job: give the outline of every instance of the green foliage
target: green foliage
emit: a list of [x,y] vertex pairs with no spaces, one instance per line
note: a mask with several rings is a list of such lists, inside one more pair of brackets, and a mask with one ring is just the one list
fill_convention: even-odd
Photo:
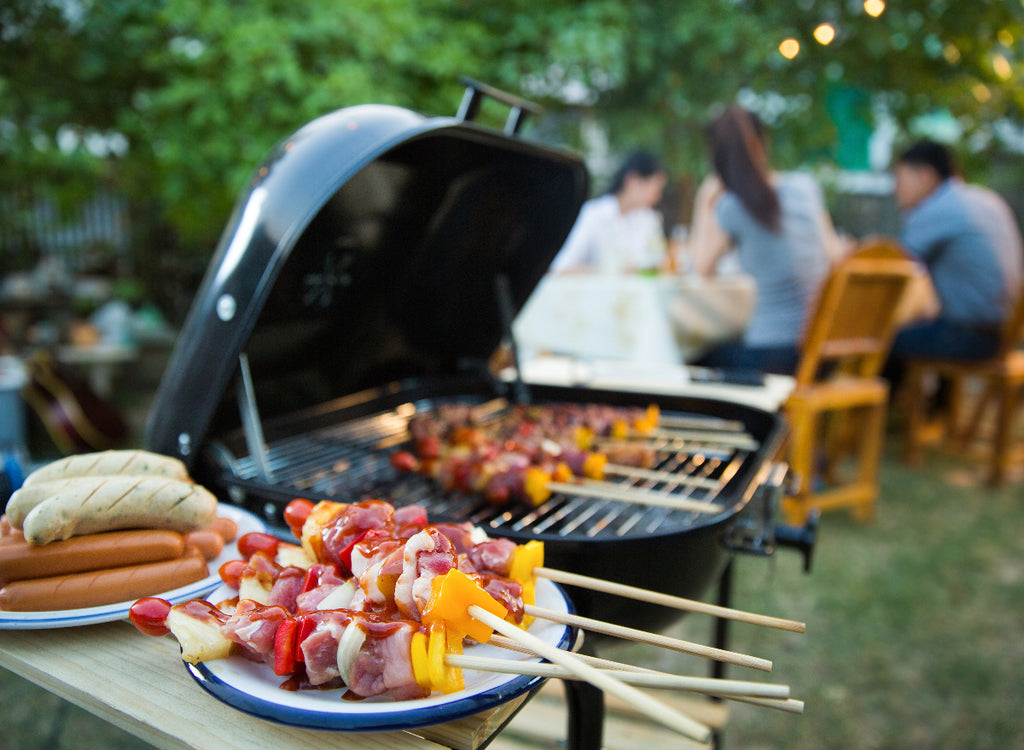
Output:
[[[999,146],[990,135],[994,122],[1021,122],[1024,102],[1019,55],[1024,34],[1024,8],[1020,2],[932,0],[891,1],[880,19],[867,16],[858,0],[704,0],[700,3],[654,0],[639,4],[613,0],[347,0],[211,2],[207,0],[79,0],[7,0],[0,9],[0,149],[2,194],[41,183],[68,197],[99,181],[132,196],[147,226],[141,246],[157,235],[183,258],[203,258],[213,246],[248,175],[275,143],[313,118],[337,108],[365,102],[395,103],[428,114],[453,114],[461,95],[462,73],[542,102],[548,113],[531,135],[579,149],[581,117],[601,123],[615,151],[642,144],[661,152],[676,174],[700,176],[706,169],[702,129],[715,107],[739,97],[757,107],[774,128],[775,159],[784,167],[836,158],[842,132],[871,126],[869,105],[836,110],[836,100],[868,94],[887,105],[905,133],[921,113],[948,112],[980,155]],[[838,32],[828,47],[813,41],[813,28],[827,19]],[[801,53],[792,61],[781,57],[777,44],[789,35],[801,42]],[[584,97],[567,103],[567,90],[583,91]]]

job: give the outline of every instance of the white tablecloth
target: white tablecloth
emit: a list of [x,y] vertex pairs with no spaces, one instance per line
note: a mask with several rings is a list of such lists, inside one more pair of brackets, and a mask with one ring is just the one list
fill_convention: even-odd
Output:
[[619,276],[568,274],[545,276],[514,322],[513,331],[520,350],[525,356],[547,353],[583,358],[645,363],[676,364],[694,360],[714,344],[740,335],[753,309],[755,291],[752,278],[739,274],[716,277],[661,275],[656,276],[628,275]]
[[[683,365],[634,364],[614,361],[586,361],[565,357],[542,356],[523,361],[521,368],[522,379],[528,383],[673,395],[712,399],[742,404],[770,412],[777,412],[795,387],[794,377],[766,373],[763,386],[695,382],[691,378],[691,368]],[[514,372],[508,371],[501,374],[507,379],[514,378]]]

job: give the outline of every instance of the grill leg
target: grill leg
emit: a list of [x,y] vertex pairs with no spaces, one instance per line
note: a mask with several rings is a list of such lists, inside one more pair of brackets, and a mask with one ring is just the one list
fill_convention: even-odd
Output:
[[[602,746],[605,709],[603,691],[583,681],[565,680],[563,684],[567,706],[567,750],[599,750]],[[592,647],[584,644],[580,652],[592,656],[596,655]]]

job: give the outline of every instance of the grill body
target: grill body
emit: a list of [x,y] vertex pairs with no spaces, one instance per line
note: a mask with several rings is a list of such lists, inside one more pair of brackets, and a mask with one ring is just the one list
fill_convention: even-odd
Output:
[[[777,417],[742,405],[623,392],[534,386],[497,379],[487,363],[564,241],[587,194],[588,175],[580,158],[457,118],[430,118],[396,107],[367,105],[343,109],[315,120],[281,142],[255,172],[221,238],[180,335],[150,412],[145,437],[146,448],[183,459],[196,477],[228,500],[250,508],[281,528],[281,509],[294,497],[351,501],[372,497],[425,505],[436,520],[471,520],[495,536],[544,540],[550,566],[692,597],[702,594],[731,553],[732,539],[751,516],[752,499],[783,432]],[[718,480],[713,498],[723,510],[714,516],[557,496],[539,509],[494,508],[478,498],[443,493],[424,479],[393,474],[387,456],[406,439],[405,424],[413,412],[456,398],[476,403],[522,399],[645,406],[655,400],[665,413],[715,423],[735,421],[757,444],[742,451],[703,448],[697,456],[668,456],[663,467],[684,477],[706,474]],[[580,612],[631,623],[651,623],[661,611],[579,591],[569,591]]]
[[[406,424],[411,414],[452,402],[501,405],[512,390],[511,384],[463,377],[409,381],[357,394],[265,425],[266,452],[261,460],[252,454],[242,428],[210,443],[196,469],[207,483],[262,517],[285,534],[281,511],[294,496],[348,502],[380,497],[400,506],[416,503],[427,508],[433,520],[473,522],[493,536],[504,536],[517,541],[544,540],[547,566],[691,598],[701,597],[733,553],[733,538],[764,510],[753,500],[764,484],[766,471],[784,433],[778,416],[748,407],[715,401],[639,393],[545,386],[530,386],[532,403],[600,403],[618,406],[643,406],[656,401],[667,418],[685,419],[707,431],[707,440],[678,442],[665,439],[658,466],[677,475],[677,482],[626,482],[634,487],[717,504],[723,509],[717,515],[557,494],[537,508],[512,503],[498,507],[475,495],[440,489],[432,479],[396,472],[389,460],[390,452],[407,446]],[[569,596],[582,614],[634,626],[657,627],[679,616],[670,610],[571,587]],[[735,448],[728,439],[740,433],[753,437],[755,445]],[[686,485],[696,478],[700,486]]]

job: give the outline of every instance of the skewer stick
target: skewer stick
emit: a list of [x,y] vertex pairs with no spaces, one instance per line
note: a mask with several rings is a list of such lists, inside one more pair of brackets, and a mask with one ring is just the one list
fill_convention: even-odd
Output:
[[740,653],[717,648],[621,626],[577,615],[562,613],[532,605],[525,605],[524,612],[530,616],[643,643],[739,666],[743,666],[768,672],[772,671],[772,661]]
[[635,439],[650,439],[655,438],[676,441],[705,443],[729,446],[737,449],[756,450],[759,446],[759,442],[748,433],[733,433],[714,430],[674,429],[660,429],[656,428],[641,434],[629,435],[628,438]]
[[[802,701],[787,699],[763,698],[755,696],[731,695],[719,694],[710,689],[706,694],[715,695],[729,700],[745,702],[765,707],[792,713],[803,713],[804,705]],[[595,667],[627,673],[646,673],[667,674],[646,668],[593,656],[577,653],[576,657]],[[502,636],[495,634],[490,639],[489,644],[532,656],[537,656],[532,651]],[[733,681],[741,684],[748,684],[744,681]],[[762,683],[750,683],[759,686]]]
[[[634,686],[658,689],[671,689],[730,697],[739,696],[784,700],[790,697],[789,685],[677,675],[655,671],[601,670],[611,673],[620,681]],[[522,660],[449,654],[445,658],[446,663],[457,668],[489,672],[535,676],[559,679],[576,679],[575,674],[559,665]]]
[[634,599],[682,610],[712,615],[717,617],[799,633],[806,633],[806,623],[758,614],[706,603],[592,577],[545,567],[536,567],[533,571],[536,576],[543,577],[556,582]]
[[781,700],[767,699],[748,696],[730,696],[729,699],[736,701],[779,710],[791,713],[800,714],[804,713],[804,701],[793,699]]
[[670,728],[687,737],[706,744],[712,739],[710,727],[680,713],[661,702],[620,681],[607,672],[599,670],[578,659],[572,654],[546,642],[476,605],[470,605],[467,610],[469,615],[507,637],[517,641],[553,663],[563,667],[592,685],[627,702],[641,712]]
[[605,464],[603,470],[605,474],[656,481],[675,485],[690,486],[707,489],[718,489],[722,484],[721,480],[711,479],[683,473],[660,470],[655,470],[625,465],[611,464]]
[[606,499],[645,505],[649,505],[699,513],[717,514],[722,512],[724,508],[713,503],[692,500],[653,490],[623,487],[617,484],[592,480],[583,480],[578,483],[574,482],[548,482],[546,486],[553,493]]
[[716,430],[736,432],[741,432],[746,428],[742,420],[731,420],[717,417],[699,416],[690,417],[661,414],[658,421],[659,427],[673,429],[671,428]]

